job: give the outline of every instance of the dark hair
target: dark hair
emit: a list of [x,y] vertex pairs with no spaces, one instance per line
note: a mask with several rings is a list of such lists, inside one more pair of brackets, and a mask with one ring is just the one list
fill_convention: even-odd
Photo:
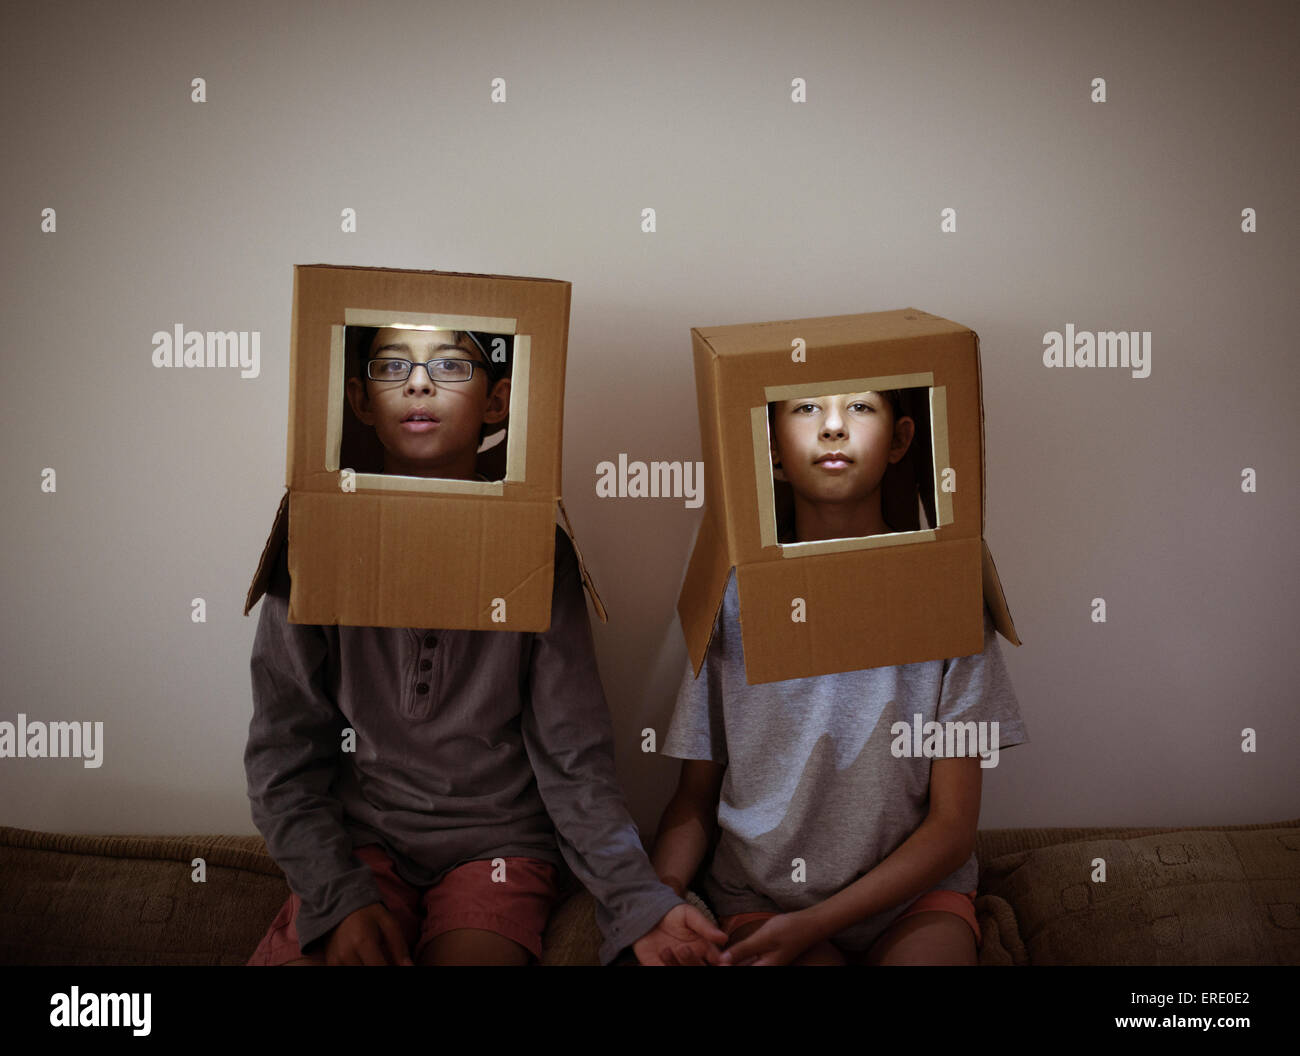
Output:
[[484,367],[487,380],[487,387],[489,394],[495,383],[502,375],[501,365],[494,362],[488,353],[489,335],[476,332],[464,331],[455,331],[458,345],[467,340],[478,351]]

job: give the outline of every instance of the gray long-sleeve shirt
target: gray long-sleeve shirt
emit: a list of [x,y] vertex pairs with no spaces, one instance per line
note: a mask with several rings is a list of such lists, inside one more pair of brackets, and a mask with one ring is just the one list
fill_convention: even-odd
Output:
[[[382,900],[368,867],[353,856],[353,847],[378,842],[393,859],[399,875],[413,885],[428,886],[463,861],[515,855],[566,863],[598,902],[597,920],[605,939],[599,957],[606,965],[682,900],[655,876],[615,778],[611,725],[594,657],[585,598],[572,545],[557,525],[551,625],[544,633],[303,625],[287,622],[289,579],[283,547],[261,609],[251,660],[254,710],[244,759],[253,819],[302,904],[296,925],[303,951],[358,908]],[[355,730],[355,752],[341,751],[344,729]]]

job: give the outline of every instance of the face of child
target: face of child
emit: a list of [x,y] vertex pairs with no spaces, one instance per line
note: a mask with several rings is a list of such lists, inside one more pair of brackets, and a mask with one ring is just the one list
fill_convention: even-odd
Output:
[[[500,379],[490,388],[480,351],[465,337],[460,345],[454,343],[455,332],[381,328],[372,341],[367,358],[405,358],[414,364],[407,379],[398,382],[351,377],[347,384],[348,398],[359,421],[374,427],[386,453],[384,472],[401,475],[466,479],[473,479],[482,425],[501,421],[508,414],[510,379]],[[464,359],[480,364],[468,381],[439,380],[440,367],[426,368],[427,361],[438,359]]]
[[835,395],[807,397],[777,403],[774,410],[771,448],[774,465],[781,466],[798,499],[815,504],[859,503],[876,495],[888,465],[902,458],[911,442],[914,426],[911,418],[904,417],[895,422],[889,402],[876,391]]

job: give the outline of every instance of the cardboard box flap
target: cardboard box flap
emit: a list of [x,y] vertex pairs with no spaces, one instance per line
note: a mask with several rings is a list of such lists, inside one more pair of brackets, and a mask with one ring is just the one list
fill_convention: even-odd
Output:
[[289,490],[287,486],[274,519],[273,526],[264,547],[254,576],[246,597],[246,603],[243,612],[246,617],[253,607],[267,591],[280,549],[287,541],[288,521]]
[[992,616],[996,629],[1009,641],[1018,646],[1022,644],[1016,633],[992,555],[987,543],[983,541],[983,596]]
[[710,516],[706,506],[706,512],[698,527],[687,570],[679,596],[677,608],[693,669],[694,675],[698,676],[707,653],[732,567],[725,540],[720,533],[714,517]]
[[[741,565],[737,570],[743,648],[747,681],[752,684],[787,680],[795,667],[805,677],[883,666],[893,666],[979,653],[983,648],[983,606],[978,558],[982,540],[965,538],[869,553],[851,552],[824,554],[799,560]],[[896,604],[900,598],[909,598],[909,605]]]
[[978,333],[972,332],[975,352],[976,384],[980,410],[979,421],[980,432],[979,437],[980,441],[979,452],[981,471],[981,509],[980,530],[982,536],[986,527],[987,517],[987,489],[985,421],[983,411],[982,368]]
[[598,616],[602,623],[607,623],[607,612],[584,563],[581,552],[567,516],[567,512],[561,499],[557,498],[557,505],[563,521],[563,527],[574,549],[578,564],[582,582],[589,595]]
[[[441,496],[437,517],[428,516],[423,497],[396,493],[329,495],[290,492],[288,569],[292,584],[288,618],[291,623],[380,627],[523,631],[545,631],[550,625],[556,529],[554,501],[500,504],[485,504],[475,497]],[[431,598],[439,604],[435,612],[428,603]]]
[[[246,597],[244,615],[248,615],[268,589],[280,551],[288,542],[289,491],[287,487],[275,515],[273,526],[262,551],[256,571]],[[586,566],[562,501],[556,501],[563,520],[563,527],[573,546],[578,561],[581,580],[602,623],[608,623],[607,611]]]

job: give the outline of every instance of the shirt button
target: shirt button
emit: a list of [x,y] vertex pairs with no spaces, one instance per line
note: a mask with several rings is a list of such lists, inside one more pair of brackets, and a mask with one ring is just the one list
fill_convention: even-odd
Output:
[[423,659],[420,663],[420,669],[423,671],[427,671],[431,669],[432,665],[432,661],[429,659]]
[[432,648],[436,645],[436,636],[432,634],[427,634],[424,640],[425,647]]
[[429,690],[429,684],[425,682],[419,682],[416,687],[417,693],[422,694],[427,694]]

